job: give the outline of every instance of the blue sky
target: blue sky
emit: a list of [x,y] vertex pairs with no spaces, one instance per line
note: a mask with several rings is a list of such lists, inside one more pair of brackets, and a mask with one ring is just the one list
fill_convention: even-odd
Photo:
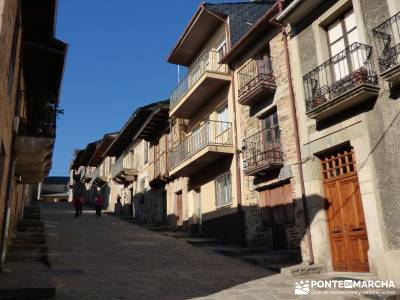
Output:
[[158,0],[148,1],[126,0],[111,1],[107,0],[59,0],[57,22],[57,38],[69,43],[69,47],[60,100],[65,113],[59,120],[51,175],[67,175],[74,149],[85,147],[87,143],[101,138],[107,132],[118,131],[136,108],[151,102],[168,98],[171,91],[177,83],[177,71],[176,66],[166,63],[166,57],[181,34],[192,15],[202,1],[198,0]]

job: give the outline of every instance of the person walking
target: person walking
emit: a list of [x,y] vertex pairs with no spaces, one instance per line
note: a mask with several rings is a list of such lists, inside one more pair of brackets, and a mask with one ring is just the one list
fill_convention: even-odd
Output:
[[75,210],[75,217],[78,218],[82,209],[82,203],[80,199],[80,196],[75,196],[73,199],[72,204]]
[[96,214],[99,218],[101,216],[101,212],[104,202],[104,200],[102,196],[100,195],[98,195],[95,200],[96,210]]
[[83,212],[84,200],[84,196],[82,195],[80,195],[79,200],[81,204],[80,203],[80,208],[79,212],[81,216]]

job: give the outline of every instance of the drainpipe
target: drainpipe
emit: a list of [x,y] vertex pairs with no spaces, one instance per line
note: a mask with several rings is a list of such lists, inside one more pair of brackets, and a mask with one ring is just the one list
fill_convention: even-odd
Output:
[[[236,183],[237,191],[236,195],[237,199],[237,210],[239,215],[241,228],[240,229],[241,239],[246,245],[245,230],[245,222],[243,209],[242,204],[242,199],[241,180],[240,157],[240,152],[235,148],[235,154],[236,162],[235,160],[236,170]],[[236,106],[235,87],[234,72],[232,71],[232,84],[233,116],[233,126],[235,141],[236,146],[239,147],[238,135],[238,131],[236,119]],[[227,25],[225,26],[226,30],[227,44],[230,45],[230,36],[229,32],[230,32],[229,20],[222,18],[210,11],[210,12],[223,21]]]
[[[290,61],[288,42],[286,29],[284,24],[273,19],[269,21],[272,22],[271,23],[281,27],[283,38],[284,43],[285,61],[288,75],[289,93],[291,105],[291,111],[294,130],[295,136],[295,140],[298,170],[299,174],[299,179],[301,191],[302,201],[304,212],[304,221],[306,229],[306,233],[309,253],[309,264],[312,265],[314,264],[314,257],[310,225],[308,206],[305,188],[302,160],[299,129],[297,115],[297,111],[292,80],[292,73]],[[279,13],[282,13],[283,9],[283,4],[285,0],[278,0],[279,8]]]

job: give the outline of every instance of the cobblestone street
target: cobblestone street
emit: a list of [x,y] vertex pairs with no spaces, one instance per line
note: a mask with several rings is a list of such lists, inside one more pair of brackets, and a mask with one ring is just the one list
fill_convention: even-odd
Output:
[[[266,270],[243,262],[237,259],[210,253],[203,249],[194,247],[181,240],[166,236],[108,215],[98,218],[93,211],[84,211],[83,216],[77,220],[70,206],[66,204],[42,204],[41,207],[46,229],[49,249],[49,261],[53,270],[58,299],[189,299],[193,298],[216,299],[357,299],[359,298],[350,296],[343,298],[334,295],[330,296],[306,295],[301,297],[294,295],[294,285],[298,277],[285,277],[270,273]],[[328,277],[316,276],[320,279]],[[313,278],[300,278],[304,280]]]
[[48,235],[49,259],[54,272],[59,299],[184,299],[205,296],[228,288],[243,283],[270,275],[266,270],[238,261],[232,258],[207,253],[176,239],[159,234],[107,215],[97,218],[93,211],[85,211],[80,219],[74,219],[74,213],[70,206],[61,204],[43,204],[42,213]]

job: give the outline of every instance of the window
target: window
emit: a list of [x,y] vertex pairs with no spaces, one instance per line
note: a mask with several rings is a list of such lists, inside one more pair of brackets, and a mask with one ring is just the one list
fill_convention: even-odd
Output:
[[223,57],[226,53],[227,51],[226,42],[224,39],[216,48],[217,54],[218,52],[217,57],[217,62],[219,62]]
[[232,194],[231,177],[231,173],[229,172],[220,176],[215,179],[216,197],[216,207],[220,207],[231,204],[232,202]]
[[1,188],[3,185],[3,179],[5,172],[5,151],[4,146],[1,142],[0,147],[0,191],[1,193]]
[[148,161],[148,157],[149,159],[148,154],[149,146],[147,141],[145,141],[144,144],[144,163],[145,165]]
[[280,131],[277,112],[276,111],[266,116],[261,120],[262,122],[262,126],[264,133],[263,137],[266,144],[279,143],[280,139]]
[[[355,18],[354,11],[351,9],[331,24],[327,29],[328,44],[331,57],[336,55],[355,43],[359,41],[359,37]],[[335,80],[339,80],[349,74],[349,70],[357,70],[362,64],[362,58],[366,57],[354,50],[351,54],[340,56],[333,65],[333,70],[332,72]]]

